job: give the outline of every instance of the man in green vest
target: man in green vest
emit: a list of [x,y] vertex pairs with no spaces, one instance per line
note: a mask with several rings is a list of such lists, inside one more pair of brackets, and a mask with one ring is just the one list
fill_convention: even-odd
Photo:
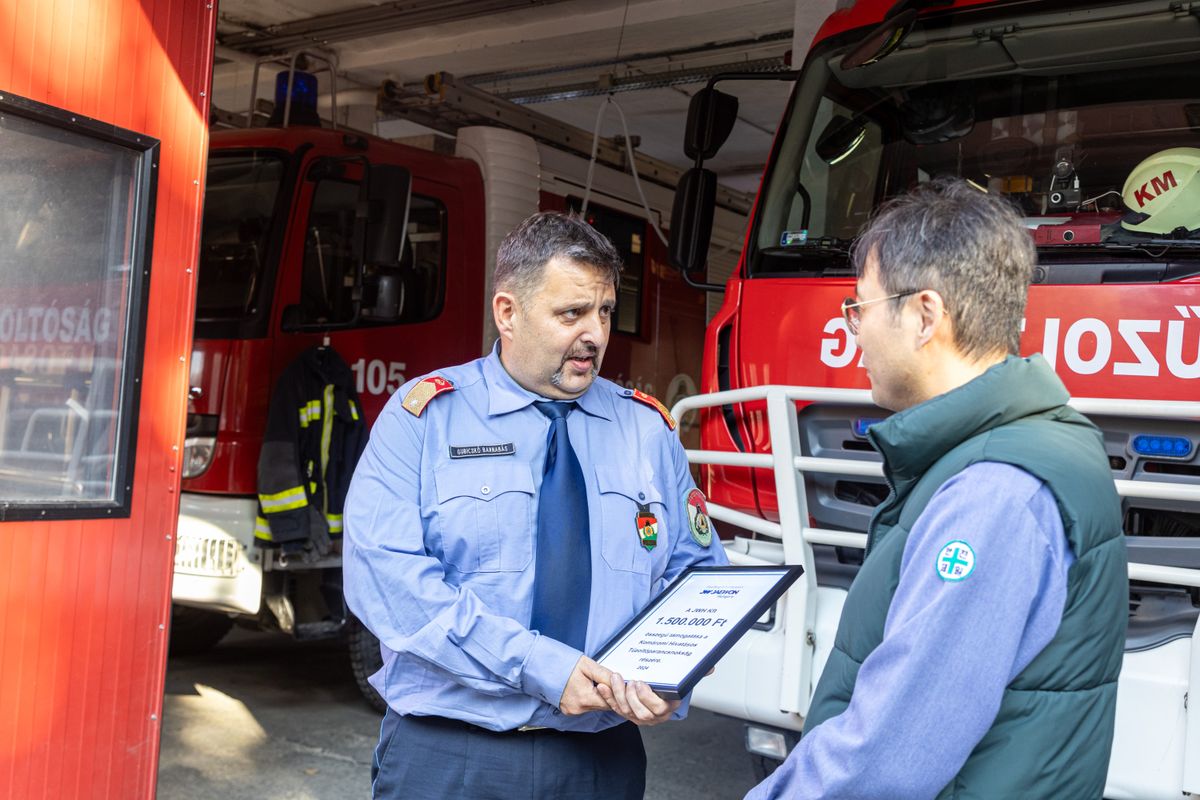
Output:
[[859,344],[876,403],[897,413],[869,429],[868,438],[882,455],[890,494],[871,517],[866,558],[846,600],[833,650],[820,678],[799,744],[776,772],[752,791],[747,798],[1099,798],[1103,793],[1113,735],[1117,687],[1127,620],[1128,579],[1119,503],[1099,430],[1068,406],[1068,391],[1041,356],[1017,357],[1020,329],[1037,250],[1014,208],[1001,198],[980,192],[963,181],[937,181],[887,205],[855,245],[856,297],[844,301],[842,314]]

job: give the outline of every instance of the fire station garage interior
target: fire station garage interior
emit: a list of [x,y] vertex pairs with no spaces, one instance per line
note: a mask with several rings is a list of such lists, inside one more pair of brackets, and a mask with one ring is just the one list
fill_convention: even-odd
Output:
[[[521,786],[632,779],[591,752],[594,741],[641,764],[629,720],[645,724],[647,800],[742,797],[762,782],[846,781],[846,796],[897,796],[910,780],[938,786],[911,796],[1096,797],[1147,800],[1200,796],[1200,200],[1200,2],[1132,0],[31,0],[0,18],[0,374],[0,600],[15,611],[0,620],[0,799],[297,800],[370,797],[380,738],[455,781],[448,759],[486,782],[526,744],[555,770],[519,767]],[[588,258],[527,256],[546,229],[567,230]],[[659,709],[640,716],[604,663]],[[688,702],[686,719],[668,721],[671,700]]]
[[[282,570],[273,553],[253,564],[254,550],[214,541],[209,520],[222,513],[221,494],[253,493],[254,464],[223,463],[205,443],[219,436],[216,370],[256,356],[206,345],[203,340],[257,333],[259,308],[279,276],[245,277],[269,257],[279,226],[304,228],[306,256],[293,337],[337,349],[351,369],[368,418],[406,378],[477,356],[490,335],[481,296],[460,304],[457,272],[489,270],[498,237],[536,210],[577,210],[614,242],[625,260],[614,333],[601,375],[671,403],[698,391],[705,325],[720,308],[723,293],[687,286],[668,264],[665,239],[675,188],[695,159],[684,152],[690,98],[720,74],[764,73],[765,80],[725,81],[719,86],[739,100],[729,140],[704,165],[718,176],[712,243],[696,283],[720,287],[737,263],[747,219],[791,84],[769,76],[786,74],[834,6],[833,1],[473,0],[374,4],[329,0],[224,0],[218,7],[210,121],[211,142],[202,238],[188,436],[175,579],[158,788],[159,798],[365,797],[382,702],[365,680],[379,664],[376,641],[355,622],[330,611],[328,579],[318,569]],[[447,332],[438,340],[407,341],[376,353],[343,328],[321,337],[314,322],[342,320],[347,312],[344,283],[362,153],[374,160],[392,142],[413,149],[378,157],[409,166],[404,276],[398,287],[385,276],[369,311],[415,323],[443,316]],[[686,723],[646,733],[653,769],[646,797],[740,796],[754,784],[742,720],[696,709]],[[280,218],[279,192],[302,192],[315,190],[308,220]],[[291,162],[305,147],[328,155],[322,175],[293,176]],[[241,396],[249,406],[269,402],[261,391]],[[698,447],[698,434],[688,419],[684,439]],[[255,381],[250,371],[223,380]]]

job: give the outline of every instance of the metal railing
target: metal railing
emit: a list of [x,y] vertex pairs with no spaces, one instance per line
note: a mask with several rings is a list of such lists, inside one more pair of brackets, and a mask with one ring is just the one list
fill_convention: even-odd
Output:
[[[671,414],[680,421],[686,413],[706,408],[765,401],[771,453],[756,453],[704,450],[687,450],[689,463],[767,469],[773,471],[779,518],[777,522],[713,503],[708,505],[711,517],[780,541],[781,549],[767,548],[773,556],[781,552],[783,563],[804,565],[804,574],[783,599],[785,637],[780,709],[803,715],[807,714],[813,663],[817,591],[813,544],[866,548],[866,534],[810,526],[803,474],[809,472],[861,477],[882,477],[882,465],[878,461],[801,456],[797,401],[841,405],[873,405],[869,390],[767,385],[683,398],[672,407]],[[1200,402],[1076,398],[1069,403],[1083,414],[1163,419],[1200,419]],[[1116,491],[1123,497],[1186,502],[1200,506],[1200,485],[1147,481],[1115,480]],[[1200,587],[1200,570],[1130,562],[1129,577],[1140,581]],[[743,563],[764,563],[768,560],[750,553],[750,544],[740,539],[746,551],[731,551],[731,560]]]

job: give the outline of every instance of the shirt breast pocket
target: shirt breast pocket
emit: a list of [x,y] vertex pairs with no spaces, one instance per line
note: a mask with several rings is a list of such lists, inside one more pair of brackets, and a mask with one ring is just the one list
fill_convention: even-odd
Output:
[[[638,480],[638,470],[610,465],[596,465],[595,470],[600,497],[603,526],[601,553],[606,563],[612,569],[647,574],[651,572],[654,552],[659,548],[668,549],[670,533],[666,528],[665,517],[666,508],[662,495],[650,480]],[[642,543],[642,538],[639,534],[639,506],[646,506],[655,519],[656,529],[655,548],[649,551]]]
[[444,561],[462,573],[523,571],[530,566],[533,554],[532,504],[534,488],[529,466],[524,463],[467,460],[447,463],[435,469],[437,505],[434,510],[435,528],[440,535]]

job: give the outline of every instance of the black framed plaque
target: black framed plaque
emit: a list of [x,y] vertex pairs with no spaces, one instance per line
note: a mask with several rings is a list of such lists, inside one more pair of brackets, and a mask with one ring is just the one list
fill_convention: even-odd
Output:
[[605,667],[619,673],[624,679],[644,681],[663,698],[676,699],[686,696],[695,685],[803,573],[803,567],[796,565],[769,566],[689,567],[641,612],[603,646],[594,658]]

